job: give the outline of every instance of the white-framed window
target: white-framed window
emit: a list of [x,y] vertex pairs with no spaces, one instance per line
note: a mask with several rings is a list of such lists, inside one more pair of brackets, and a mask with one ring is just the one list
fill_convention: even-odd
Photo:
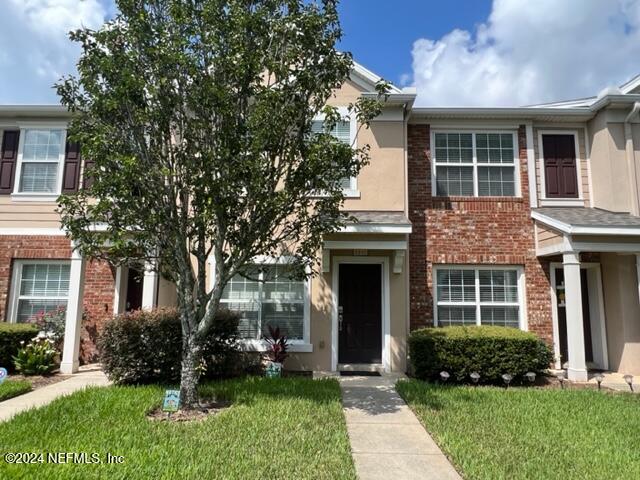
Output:
[[499,132],[445,131],[433,131],[432,136],[432,154],[433,160],[432,181],[434,196],[495,196],[510,197],[519,196],[519,179],[517,139],[516,132],[511,131]]
[[64,164],[66,132],[61,128],[21,128],[14,194],[21,196],[47,196],[56,197],[61,193],[62,177]]
[[[333,135],[338,140],[355,148],[357,128],[357,122],[353,119],[338,121],[333,129],[329,133]],[[341,182],[345,196],[350,197],[355,197],[359,196],[356,177],[344,177]],[[313,119],[312,124],[312,133],[319,133],[323,132],[324,120],[324,115],[320,114]],[[348,115],[348,110],[344,107],[339,107],[338,111],[344,120]]]
[[435,324],[439,326],[472,325],[485,325],[506,326],[525,329],[524,314],[524,272],[522,266],[505,267],[492,265],[472,266],[434,266],[433,278],[435,293]]
[[242,316],[239,323],[239,333],[241,338],[248,341],[259,341],[269,334],[267,326],[279,327],[282,333],[293,343],[309,343],[309,313],[310,307],[309,280],[292,279],[286,261],[270,260],[258,261],[246,276],[238,275],[234,276],[224,289],[221,302],[224,307],[234,311],[240,312]]
[[26,322],[39,313],[52,311],[67,306],[69,291],[70,261],[37,260],[14,260],[11,290],[12,294],[9,315],[10,322]]

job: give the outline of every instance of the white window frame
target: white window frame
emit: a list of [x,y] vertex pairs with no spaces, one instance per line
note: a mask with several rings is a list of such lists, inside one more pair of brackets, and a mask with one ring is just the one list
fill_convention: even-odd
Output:
[[[431,193],[433,197],[440,197],[447,198],[437,194],[437,183],[436,166],[443,166],[473,167],[473,196],[459,195],[451,195],[454,197],[477,198],[522,198],[521,188],[518,131],[510,129],[479,129],[475,128],[461,127],[462,128],[432,129],[430,135],[431,171]],[[476,134],[511,134],[513,139],[513,144],[514,158],[513,163],[478,163],[477,159],[476,140]],[[514,196],[478,196],[478,167],[486,167],[511,167],[515,169],[514,178]],[[472,134],[472,162],[446,163],[439,163],[436,156],[435,137],[436,134]]]
[[22,276],[22,270],[24,265],[51,265],[70,264],[70,260],[33,259],[26,260],[16,259],[13,263],[10,290],[10,299],[8,307],[7,318],[8,322],[13,323],[17,323],[18,303],[20,299],[39,299],[66,300],[68,305],[69,296],[71,292],[65,297],[24,297],[20,296],[20,287]]
[[[310,312],[311,308],[310,304],[311,294],[311,278],[307,277],[304,281],[303,296],[303,339],[293,339],[287,340],[290,346],[289,351],[293,352],[308,353],[313,352],[313,346],[310,341]],[[252,263],[258,266],[263,265],[288,264],[293,262],[293,257],[284,256],[280,257],[260,256],[252,258]],[[256,351],[261,352],[266,351],[268,346],[266,341],[262,339],[240,339],[240,343],[243,349],[247,351]],[[209,260],[210,268],[210,288],[213,288],[215,283],[215,260],[212,255]],[[259,291],[261,294],[264,283],[262,271],[259,277]],[[221,300],[221,305],[228,303],[226,300]]]
[[[432,271],[432,279],[434,318],[434,326],[439,326],[438,311],[438,306],[474,306],[476,309],[476,326],[482,325],[481,320],[481,306],[517,306],[512,302],[484,302],[480,300],[480,289],[479,270],[492,270],[517,271],[518,303],[517,301],[519,319],[518,326],[520,330],[527,331],[528,325],[526,312],[525,279],[524,270],[523,266],[515,265],[499,265],[487,264],[467,265],[444,264],[440,265],[434,265]],[[470,270],[474,271],[475,301],[471,302],[442,302],[438,301],[438,288],[437,275],[439,270]]]
[[[539,171],[540,185],[540,206],[584,206],[584,201],[582,181],[581,163],[582,163],[580,156],[578,130],[539,129],[537,132],[538,140],[538,154],[537,167]],[[578,198],[547,198],[546,193],[546,181],[544,163],[543,135],[573,135],[575,144],[576,170],[578,189]]]
[[[23,124],[19,126],[20,130],[20,134],[15,176],[14,185],[14,189],[11,195],[12,200],[17,201],[56,201],[62,192],[66,147],[67,128],[66,124],[56,123],[40,123],[38,124]],[[26,134],[28,130],[62,130],[60,152],[58,159],[58,169],[56,191],[53,193],[44,192],[40,193],[36,192],[21,192],[20,189],[23,159],[24,144],[26,139]],[[51,161],[29,160],[29,163],[52,163]]]
[[[347,107],[337,107],[337,111],[344,119],[348,119],[350,126],[350,143],[352,148],[357,148],[357,121],[349,111]],[[343,189],[343,193],[346,198],[360,198],[360,193],[358,189],[358,184],[357,177],[350,177],[350,187],[347,189]],[[324,113],[320,113],[313,117],[313,121],[324,121],[326,116]]]

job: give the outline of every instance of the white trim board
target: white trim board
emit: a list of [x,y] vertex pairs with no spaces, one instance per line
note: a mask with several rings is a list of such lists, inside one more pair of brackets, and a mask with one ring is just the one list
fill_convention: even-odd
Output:
[[385,257],[366,257],[344,256],[335,256],[332,261],[332,313],[331,336],[331,370],[336,371],[338,367],[338,350],[339,346],[338,315],[339,269],[340,264],[381,264],[381,273],[382,291],[381,289],[382,313],[382,364],[385,372],[391,372],[390,350],[391,346],[390,319],[391,317],[390,310],[390,287],[389,260]]
[[399,234],[408,234],[412,233],[412,226],[404,224],[375,224],[359,223],[357,224],[350,224],[340,229],[340,233],[376,233]]

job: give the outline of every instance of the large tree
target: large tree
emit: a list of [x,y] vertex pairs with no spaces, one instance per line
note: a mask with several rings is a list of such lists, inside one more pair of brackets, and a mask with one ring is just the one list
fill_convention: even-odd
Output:
[[[328,133],[342,117],[339,111],[326,105],[333,93],[350,76],[352,57],[335,49],[341,34],[336,0],[118,0],[118,15],[97,30],[79,29],[69,36],[82,47],[76,76],[64,77],[56,87],[62,102],[72,113],[70,139],[80,142],[83,157],[93,163],[84,172],[91,185],[59,200],[63,226],[84,255],[118,265],[135,261],[156,264],[164,276],[175,283],[183,334],[181,393],[183,409],[196,406],[200,345],[211,329],[225,285],[235,274],[250,275],[252,259],[260,255],[278,256],[285,254],[295,260],[296,274],[309,275],[317,271],[317,255],[324,234],[337,230],[344,224],[342,178],[355,176],[368,161],[367,147],[343,144]],[[362,99],[349,106],[349,116],[365,127],[380,110],[386,84],[380,83],[378,100]],[[325,117],[325,133],[311,134],[313,118]],[[206,280],[206,265],[211,256],[214,260],[213,283]]]

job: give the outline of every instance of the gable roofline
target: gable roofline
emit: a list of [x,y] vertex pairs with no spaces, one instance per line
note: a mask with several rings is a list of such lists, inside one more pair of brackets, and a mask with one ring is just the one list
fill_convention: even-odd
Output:
[[[375,91],[375,84],[384,79],[357,62],[353,60],[353,66],[351,74],[351,80],[370,91]],[[401,89],[392,84],[390,84],[390,94],[399,94],[403,93]]]

